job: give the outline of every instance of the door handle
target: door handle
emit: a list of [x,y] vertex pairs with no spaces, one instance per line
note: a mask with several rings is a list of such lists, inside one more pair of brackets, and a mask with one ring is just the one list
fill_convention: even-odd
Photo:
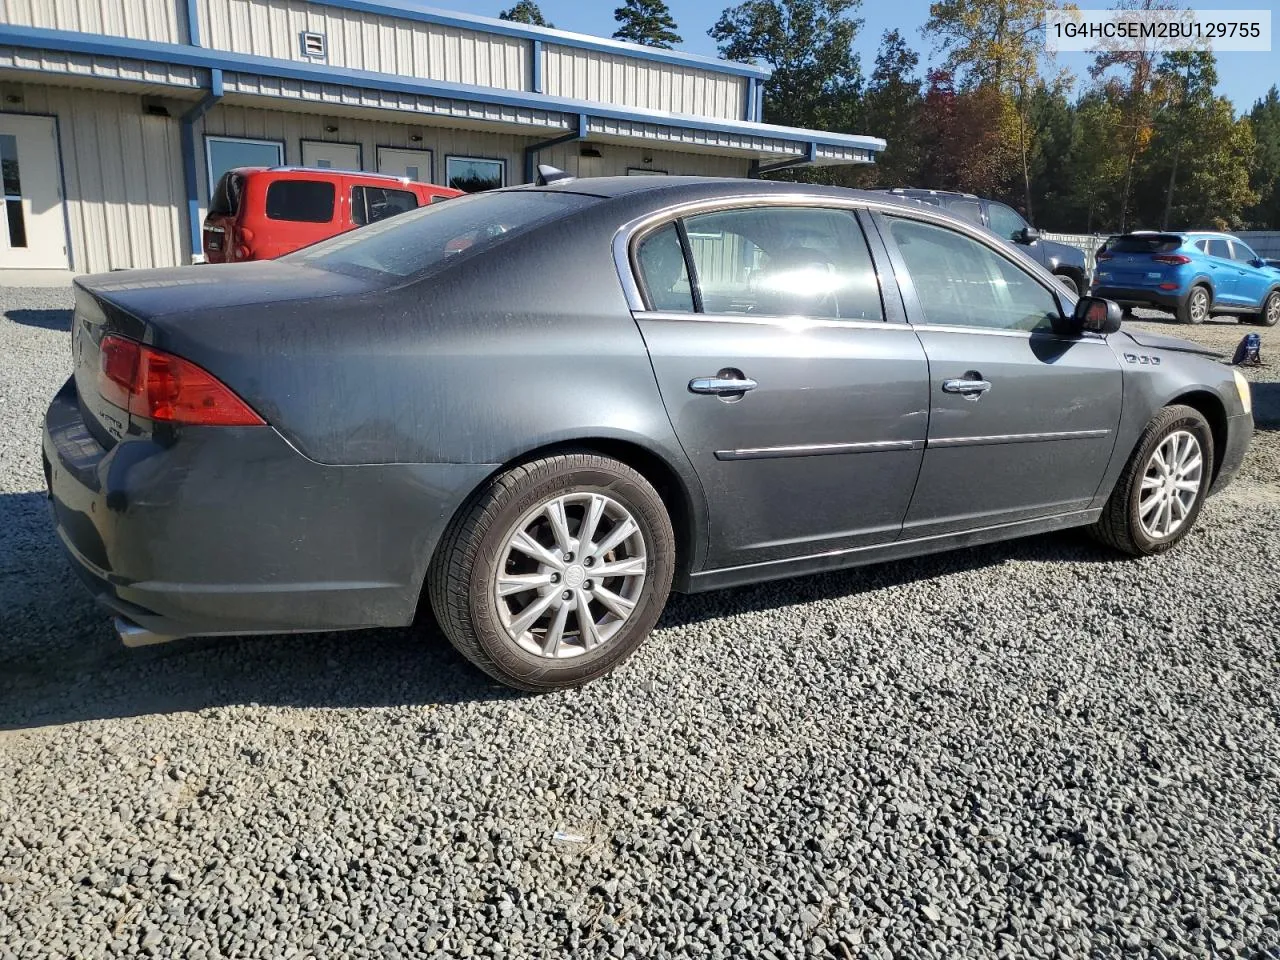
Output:
[[980,379],[951,379],[943,381],[942,388],[944,392],[962,395],[970,399],[977,399],[991,388],[992,384],[988,381]]
[[721,395],[741,394],[754,389],[759,385],[755,380],[748,378],[707,377],[694,379],[689,382],[689,388],[690,392],[702,394]]

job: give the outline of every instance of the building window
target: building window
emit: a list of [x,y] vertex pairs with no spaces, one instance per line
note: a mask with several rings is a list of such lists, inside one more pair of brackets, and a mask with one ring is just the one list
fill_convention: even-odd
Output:
[[335,204],[335,187],[332,182],[308,180],[277,180],[269,185],[266,196],[266,214],[269,219],[298,222],[327,223],[332,221]]
[[479,158],[459,157],[447,157],[446,162],[447,183],[449,187],[471,193],[500,188],[505,185],[505,161]]
[[325,59],[327,55],[327,45],[325,33],[306,31],[300,34],[300,47],[302,56],[309,59]]
[[250,139],[216,136],[205,136],[208,167],[208,181],[210,185],[216,184],[227,170],[238,167],[258,166],[263,167],[280,166],[284,161],[284,144],[279,141]]
[[3,200],[8,229],[9,246],[13,248],[26,248],[27,244],[17,148],[17,141],[14,135],[0,135],[0,173],[3,185]]

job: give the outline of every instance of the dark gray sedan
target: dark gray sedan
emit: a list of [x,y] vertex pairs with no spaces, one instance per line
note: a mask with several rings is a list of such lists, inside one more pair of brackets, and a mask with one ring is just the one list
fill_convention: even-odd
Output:
[[131,644],[184,636],[408,626],[427,603],[446,634],[473,663],[503,682],[535,692],[583,683],[615,668],[650,632],[672,588],[689,593],[1082,526],[1134,556],[1167,551],[1192,529],[1206,496],[1236,474],[1253,431],[1247,383],[1184,340],[1120,330],[1117,305],[1071,295],[1054,277],[978,226],[886,196],[783,183],[677,178],[622,178],[557,182],[469,196],[343,235],[272,262],[106,275],[76,281],[74,374],[48,408],[44,464],[59,535],[77,568]]

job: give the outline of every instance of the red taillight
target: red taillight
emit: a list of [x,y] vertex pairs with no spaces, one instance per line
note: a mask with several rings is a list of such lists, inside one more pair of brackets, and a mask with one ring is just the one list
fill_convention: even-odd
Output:
[[200,367],[184,359],[125,338],[109,335],[102,340],[99,390],[104,399],[138,416],[158,421],[199,425],[248,426],[264,425],[265,421],[226,386]]
[[1159,283],[1159,289],[1164,290],[1172,291],[1178,289],[1179,284],[1170,282]]
[[248,246],[241,244],[235,247],[235,256],[239,259],[249,259],[251,255],[251,250]]
[[1153,255],[1152,260],[1159,263],[1173,265],[1183,265],[1191,262],[1191,258],[1187,256],[1178,254],[1173,254],[1169,255]]

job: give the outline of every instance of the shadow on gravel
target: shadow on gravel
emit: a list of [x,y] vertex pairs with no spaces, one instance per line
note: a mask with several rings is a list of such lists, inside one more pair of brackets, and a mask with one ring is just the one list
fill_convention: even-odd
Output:
[[[486,679],[453,650],[434,625],[413,629],[247,638],[193,638],[150,648],[124,649],[112,632],[107,614],[95,604],[58,548],[41,493],[0,495],[0,731],[101,719],[197,711],[214,707],[250,705],[334,708],[372,708],[514,699],[524,696]],[[868,567],[695,596],[673,595],[659,627],[674,627],[745,612],[754,612],[883,589],[945,574],[993,566],[1009,560],[1107,562],[1116,558],[1080,534],[1070,532]]]
[[1280,430],[1280,382],[1259,382],[1255,381],[1251,385],[1255,426],[1262,430]]
[[4,316],[9,320],[17,324],[51,330],[66,331],[71,330],[72,311],[64,309],[13,309],[5,312]]

